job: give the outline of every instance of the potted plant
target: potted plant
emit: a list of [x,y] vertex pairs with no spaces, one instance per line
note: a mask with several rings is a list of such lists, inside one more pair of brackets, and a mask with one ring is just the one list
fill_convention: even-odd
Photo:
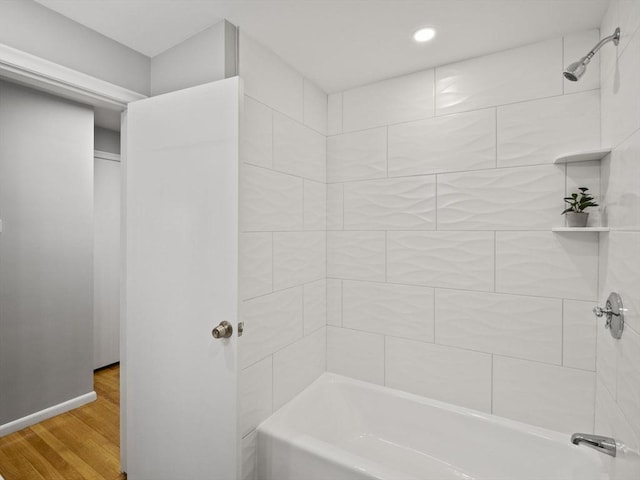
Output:
[[600,206],[594,201],[594,197],[588,193],[588,188],[584,187],[580,187],[578,193],[572,193],[570,197],[565,197],[564,200],[569,206],[561,214],[566,214],[568,227],[586,227],[588,219],[589,213],[584,211],[590,207],[595,207]]

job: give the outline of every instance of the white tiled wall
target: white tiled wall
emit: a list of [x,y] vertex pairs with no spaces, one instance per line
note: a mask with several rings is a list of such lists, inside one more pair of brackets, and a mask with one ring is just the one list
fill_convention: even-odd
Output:
[[242,438],[242,479],[255,479],[256,443],[255,427],[319,376],[326,368],[326,238],[327,170],[326,165],[327,95],[275,55],[245,35],[240,36],[240,72],[245,88],[240,133],[241,148],[240,189],[240,313],[245,325],[244,335],[239,339],[240,385],[239,391],[240,431]]
[[597,433],[612,436],[634,450],[640,447],[640,160],[640,0],[612,0],[601,26],[602,37],[610,34],[620,25],[622,35],[619,46],[608,45],[601,50],[602,120],[602,142],[613,147],[612,153],[603,160],[601,166],[601,189],[604,206],[603,216],[612,231],[601,235],[600,246],[599,283],[598,304],[603,305],[610,292],[615,291],[621,295],[626,308],[624,332],[620,340],[613,339],[598,320],[596,371],[597,376],[595,425]]
[[[557,155],[599,147],[601,106],[597,64],[592,65],[580,84],[570,84],[562,78],[563,61],[589,50],[600,34],[595,29],[330,95],[328,101],[327,177],[327,367],[331,371],[563,431],[593,431],[596,388],[596,324],[591,311],[598,296],[598,234],[572,235],[551,233],[551,227],[563,225],[563,199],[567,190],[585,185],[598,195],[601,171],[596,163],[568,167],[551,164]],[[620,408],[632,405],[640,389],[631,384]],[[609,216],[631,218],[619,208]],[[640,207],[629,221],[640,220]]]

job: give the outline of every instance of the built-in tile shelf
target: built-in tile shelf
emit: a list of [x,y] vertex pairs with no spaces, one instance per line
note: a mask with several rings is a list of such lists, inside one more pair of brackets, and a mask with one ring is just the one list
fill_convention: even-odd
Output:
[[610,153],[611,147],[601,148],[602,149],[584,151],[582,152],[567,153],[556,158],[553,163],[556,164],[562,164],[578,162],[593,161],[600,160]]
[[553,227],[551,232],[556,232],[560,233],[567,232],[607,232],[610,230],[609,227]]

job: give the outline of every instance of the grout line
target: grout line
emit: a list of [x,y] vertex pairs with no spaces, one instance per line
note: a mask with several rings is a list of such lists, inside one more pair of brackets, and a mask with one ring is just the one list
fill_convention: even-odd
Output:
[[435,176],[434,185],[434,199],[435,221],[435,231],[439,230],[438,217],[438,183],[439,178],[437,173]]
[[432,119],[438,119],[451,116],[503,107],[522,104],[532,102],[541,101],[554,98],[560,98],[564,96],[577,95],[581,95],[601,89],[599,85],[597,88],[568,93],[566,95],[562,93],[558,94],[543,96],[514,102],[493,104],[471,109],[452,112],[439,115],[419,117],[410,120],[364,127],[365,128],[358,128],[353,130],[345,131],[343,126],[341,133],[326,136],[330,137],[344,135],[388,127],[404,125]]
[[493,234],[494,240],[493,244],[494,249],[493,254],[493,292],[497,294],[497,238],[498,232],[494,230]]
[[491,393],[490,406],[490,410],[491,414],[494,414],[494,354],[492,354],[491,357],[491,370],[490,375]]
[[340,327],[344,329],[344,305],[343,296],[344,298],[343,280],[340,280]]
[[565,345],[564,338],[565,316],[565,301],[563,298],[561,305],[561,339],[560,350],[561,354],[560,358],[560,362],[562,366],[565,366],[564,353],[564,343]]

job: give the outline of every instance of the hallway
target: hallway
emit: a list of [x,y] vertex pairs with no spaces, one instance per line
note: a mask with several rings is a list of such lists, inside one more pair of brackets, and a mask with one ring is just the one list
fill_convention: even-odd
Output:
[[0,474],[7,480],[122,480],[127,477],[119,472],[119,365],[114,365],[97,371],[94,376],[95,388],[98,397],[97,401],[53,418],[0,439]]

